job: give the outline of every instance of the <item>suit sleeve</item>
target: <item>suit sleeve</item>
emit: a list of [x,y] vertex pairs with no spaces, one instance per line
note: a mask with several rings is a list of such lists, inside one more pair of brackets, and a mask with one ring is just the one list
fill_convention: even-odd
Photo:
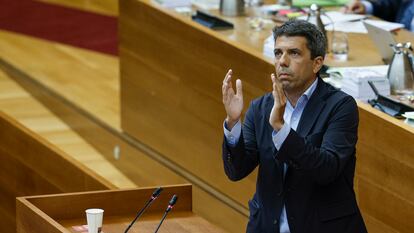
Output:
[[224,138],[222,148],[222,156],[224,165],[224,169],[226,174],[230,180],[235,181],[242,179],[251,173],[255,168],[258,164],[259,157],[255,133],[254,115],[255,109],[253,102],[248,109],[246,113],[245,119],[244,123],[242,127],[242,132],[236,146],[230,147],[227,142],[225,136]]
[[343,171],[346,164],[350,157],[354,156],[355,152],[355,146],[357,141],[358,119],[358,109],[355,101],[352,97],[348,96],[340,101],[331,112],[331,117],[328,119],[326,131],[313,134],[311,136],[304,138],[291,129],[288,136],[278,152],[277,157],[280,161],[284,162],[294,169],[305,169],[311,172],[316,182],[320,184],[328,184],[336,179]]
[[396,15],[399,10],[400,6],[401,6],[402,0],[370,0],[373,6],[373,15],[374,15],[388,21],[395,21]]

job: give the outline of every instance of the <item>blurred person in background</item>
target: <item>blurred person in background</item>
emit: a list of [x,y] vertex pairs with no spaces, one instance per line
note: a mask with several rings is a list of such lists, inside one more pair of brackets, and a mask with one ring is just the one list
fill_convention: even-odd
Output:
[[413,22],[414,14],[414,0],[352,0],[350,4],[344,8],[344,11],[348,13],[365,14],[371,14],[384,20],[404,24],[404,26],[407,30],[414,31],[414,20]]

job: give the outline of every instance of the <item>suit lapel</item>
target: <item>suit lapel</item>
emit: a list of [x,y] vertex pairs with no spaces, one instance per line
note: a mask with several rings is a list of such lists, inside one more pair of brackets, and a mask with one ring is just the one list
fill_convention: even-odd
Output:
[[267,126],[265,130],[266,135],[272,135],[273,129],[269,122],[271,111],[273,107],[274,101],[273,97],[274,96],[270,95],[271,98],[265,103],[265,116],[264,121],[268,121],[263,124]]
[[318,118],[320,113],[323,109],[324,108],[326,103],[324,99],[323,98],[327,92],[327,87],[323,80],[319,78],[316,90],[314,92],[308,102],[303,112],[299,123],[296,132],[303,137],[307,136]]

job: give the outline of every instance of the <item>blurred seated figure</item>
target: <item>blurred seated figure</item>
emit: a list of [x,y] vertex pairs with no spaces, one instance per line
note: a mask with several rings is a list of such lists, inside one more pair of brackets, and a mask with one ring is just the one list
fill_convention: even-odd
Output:
[[388,21],[396,22],[404,24],[404,25],[407,30],[414,31],[414,20],[413,22],[414,14],[414,0],[354,0],[346,7],[345,11],[350,13],[365,14],[371,14],[378,17]]

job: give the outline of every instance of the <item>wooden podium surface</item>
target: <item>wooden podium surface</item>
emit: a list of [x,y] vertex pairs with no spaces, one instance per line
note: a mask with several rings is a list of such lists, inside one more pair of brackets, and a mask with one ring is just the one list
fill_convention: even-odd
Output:
[[[136,213],[142,208],[151,195],[155,188],[141,188],[140,189],[109,191],[99,191],[26,197],[19,197],[16,202],[17,212],[17,233],[23,233],[66,232],[64,233],[77,232],[73,226],[86,225],[86,217],[85,210],[89,208],[99,208],[104,209],[103,225],[102,230],[105,233],[118,233],[123,232],[134,218]],[[154,232],[173,194],[178,195],[178,200],[172,211],[169,214],[158,232],[178,232],[182,233],[189,232],[195,233],[214,232],[225,232],[192,212],[192,190],[191,185],[166,186],[161,194],[134,225],[129,232]]]

